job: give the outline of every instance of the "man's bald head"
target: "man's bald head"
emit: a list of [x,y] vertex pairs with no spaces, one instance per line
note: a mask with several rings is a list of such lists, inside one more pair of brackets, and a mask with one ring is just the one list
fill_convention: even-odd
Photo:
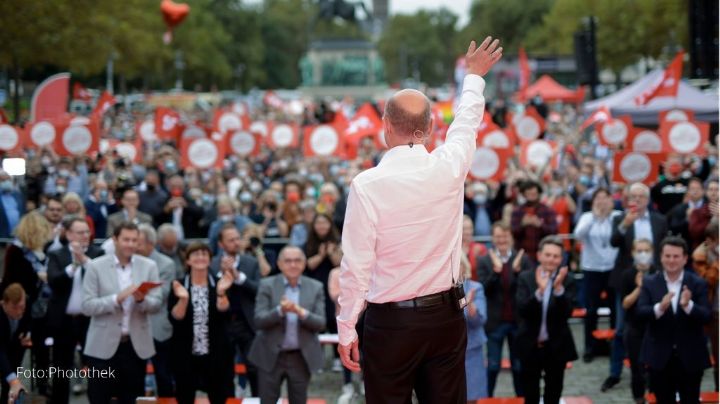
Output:
[[384,117],[392,128],[396,135],[401,136],[411,136],[418,131],[422,132],[422,135],[428,135],[430,130],[431,120],[431,114],[430,103],[428,99],[422,92],[412,89],[405,89],[396,93],[387,101],[384,113]]

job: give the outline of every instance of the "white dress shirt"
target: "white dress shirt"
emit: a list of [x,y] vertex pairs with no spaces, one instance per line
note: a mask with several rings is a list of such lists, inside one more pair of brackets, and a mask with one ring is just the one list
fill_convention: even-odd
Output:
[[[679,301],[682,290],[682,283],[684,276],[684,270],[680,275],[675,281],[671,281],[668,279],[667,274],[663,272],[663,276],[665,280],[668,292],[675,293],[671,301],[671,308],[674,314],[677,312]],[[666,312],[661,309],[659,301],[653,306],[655,317],[659,319]],[[683,309],[685,313],[689,315],[693,308],[694,304],[692,300],[690,300],[687,306]]]
[[72,280],[72,287],[65,313],[69,315],[77,315],[82,314],[82,300],[83,296],[82,283],[82,266],[78,263],[70,263],[65,269],[66,273]]
[[366,302],[379,303],[401,301],[450,289],[453,277],[457,282],[460,272],[464,184],[476,146],[476,134],[482,119],[484,108],[484,81],[479,75],[466,75],[461,96],[454,120],[447,133],[446,142],[431,153],[421,144],[396,146],[387,151],[377,167],[362,172],[353,179],[349,193],[342,240],[343,256],[339,280],[340,286],[338,326],[340,344],[347,345],[357,338],[354,325]]
[[[128,265],[122,267],[116,255],[115,257],[115,270],[118,280],[119,290],[121,291],[129,287],[132,283],[132,268],[133,260],[131,259]],[[129,335],[129,322],[134,299],[132,296],[128,296],[122,303],[118,305],[123,311],[123,316],[121,330],[122,335]],[[117,305],[117,295],[117,293],[113,298]]]

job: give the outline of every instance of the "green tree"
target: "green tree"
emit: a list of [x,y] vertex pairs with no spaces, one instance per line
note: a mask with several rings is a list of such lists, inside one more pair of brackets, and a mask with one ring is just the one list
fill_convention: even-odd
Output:
[[420,10],[415,15],[395,15],[390,20],[378,43],[378,49],[386,67],[386,76],[389,81],[395,81],[414,76],[418,79],[431,85],[439,85],[448,82],[451,78],[456,53],[451,45],[454,41],[456,36],[455,25],[458,18],[446,9],[435,11]]

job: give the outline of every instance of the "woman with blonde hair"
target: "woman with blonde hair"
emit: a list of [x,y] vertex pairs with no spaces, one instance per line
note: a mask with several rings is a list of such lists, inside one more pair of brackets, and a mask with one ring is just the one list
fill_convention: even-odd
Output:
[[[26,292],[26,304],[27,310],[25,315],[31,319],[32,353],[35,365],[44,370],[49,364],[49,352],[43,341],[48,335],[45,318],[50,295],[50,288],[47,282],[47,272],[46,267],[47,257],[44,251],[45,246],[53,237],[52,227],[45,217],[36,211],[32,211],[23,216],[15,230],[15,239],[6,249],[4,264],[5,271],[0,286],[0,294],[2,294],[8,286],[14,283],[19,283]],[[46,381],[39,379],[38,391],[42,394],[46,393]]]
[[87,214],[86,209],[82,200],[78,194],[74,192],[67,192],[62,198],[61,203],[62,201],[65,217],[76,216],[85,219],[90,229],[91,239],[91,243],[95,233],[95,226],[92,217]]

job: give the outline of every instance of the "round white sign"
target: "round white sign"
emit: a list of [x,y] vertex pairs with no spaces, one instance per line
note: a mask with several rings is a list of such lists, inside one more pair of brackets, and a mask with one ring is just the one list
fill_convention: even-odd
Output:
[[252,153],[256,146],[256,142],[255,138],[251,133],[244,131],[236,131],[231,135],[230,142],[230,146],[232,151],[237,154],[242,156],[246,156]]
[[547,164],[554,154],[552,146],[546,141],[538,140],[540,141],[535,141],[529,144],[526,150],[526,160],[529,165],[537,167]]
[[51,144],[54,142],[56,135],[56,129],[51,123],[43,121],[33,125],[30,134],[31,139],[34,144],[38,146],[43,146]]
[[608,144],[615,145],[622,144],[626,140],[628,133],[628,128],[625,122],[618,119],[614,119],[609,122],[605,123],[602,127],[602,135],[605,140]]
[[193,141],[188,148],[187,152],[189,160],[193,166],[203,169],[211,167],[215,164],[219,154],[216,146],[214,142],[208,139],[201,138]]
[[310,147],[315,154],[323,156],[333,155],[339,144],[339,138],[335,129],[328,125],[321,125],[314,129],[310,136]]
[[134,144],[127,142],[121,142],[116,145],[115,148],[120,156],[127,158],[132,161],[134,161],[136,156],[138,152]]
[[649,153],[657,153],[662,151],[662,142],[660,137],[654,132],[647,130],[645,130],[638,133],[633,140],[632,146],[632,150],[636,152]]
[[86,153],[90,148],[92,144],[92,133],[86,126],[70,126],[62,133],[62,142],[66,150],[72,154],[77,155]]
[[483,137],[482,146],[502,149],[510,147],[510,141],[506,133],[500,130],[494,130]]
[[688,121],[688,115],[682,110],[675,109],[668,112],[665,116],[665,120],[670,121]]
[[193,125],[190,125],[185,128],[182,133],[181,137],[184,138],[204,138],[206,135],[205,131],[201,128],[197,126]]
[[516,130],[519,137],[526,140],[534,140],[538,138],[540,134],[540,126],[537,120],[530,116],[522,116],[518,121],[516,125]]
[[256,121],[251,124],[249,130],[252,133],[257,133],[264,137],[268,136],[268,128],[266,123],[262,121]]
[[153,141],[157,139],[157,135],[155,133],[155,124],[153,120],[145,120],[141,125],[139,129],[140,134],[143,140],[147,142]]
[[294,135],[292,128],[286,124],[282,124],[275,127],[271,133],[271,137],[274,144],[278,147],[285,147],[290,146],[293,141]]
[[13,126],[7,125],[0,125],[0,150],[12,150],[17,147],[20,139],[19,135],[17,131]]
[[701,141],[701,134],[698,128],[694,124],[687,122],[682,122],[674,125],[670,130],[668,137],[669,143],[672,149],[680,153],[692,153],[697,149]]
[[221,133],[225,133],[238,130],[242,128],[242,123],[238,115],[234,114],[236,113],[224,112],[220,117],[218,121],[218,128]]
[[500,167],[500,159],[496,151],[488,147],[480,147],[475,150],[470,171],[473,177],[483,180],[492,178],[496,174]]
[[651,165],[651,160],[645,155],[641,153],[633,153],[635,152],[626,154],[620,163],[619,169],[621,177],[625,179],[626,182],[631,183],[644,181],[650,174],[652,168]]

